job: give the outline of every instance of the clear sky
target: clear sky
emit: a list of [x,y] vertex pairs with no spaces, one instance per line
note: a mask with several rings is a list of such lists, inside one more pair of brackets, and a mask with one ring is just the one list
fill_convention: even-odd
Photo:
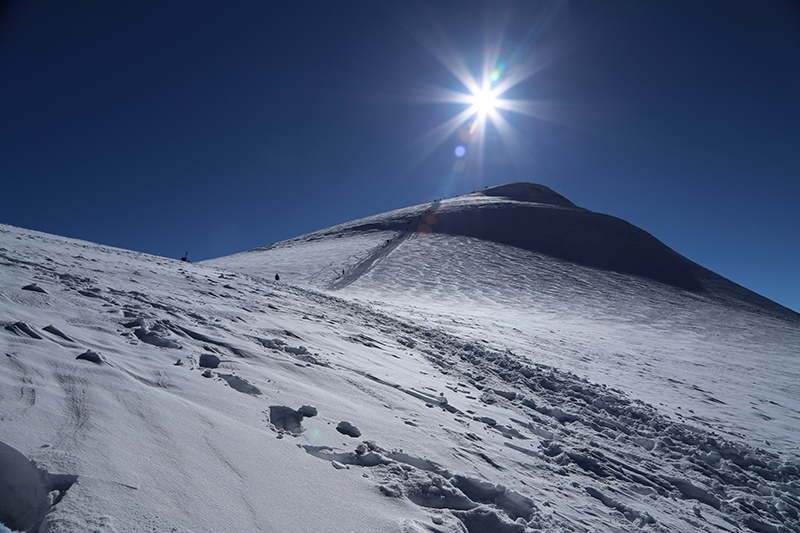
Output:
[[[179,259],[186,250],[194,261],[246,250],[364,216],[506,182],[525,181],[546,184],[582,207],[620,217],[642,228],[692,260],[797,311],[800,304],[800,4],[792,0],[659,0],[479,2],[271,1],[5,1],[0,12],[0,222]],[[470,134],[474,117],[463,116],[470,103],[448,101],[443,95],[469,92],[462,81],[494,72],[492,87],[506,89],[492,119]]]

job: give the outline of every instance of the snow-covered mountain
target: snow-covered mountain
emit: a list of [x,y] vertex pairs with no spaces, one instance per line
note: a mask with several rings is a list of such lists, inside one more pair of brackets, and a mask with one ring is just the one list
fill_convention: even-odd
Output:
[[649,234],[618,219],[582,209],[542,185],[515,184],[370,217],[249,252],[196,265],[0,225],[0,442],[0,523],[21,531],[500,531],[791,531],[800,529],[799,374],[800,316],[679,256]]
[[[359,220],[255,250],[206,262],[222,268],[270,278],[276,271],[287,281],[366,303],[413,321],[433,325],[501,352],[509,349],[526,359],[547,364],[620,388],[653,404],[663,403],[672,415],[695,417],[740,437],[755,436],[751,443],[758,446],[765,440],[795,448],[798,404],[781,409],[787,395],[793,396],[798,373],[798,327],[800,315],[727,280],[681,256],[649,234],[617,218],[581,209],[543,185],[517,183]],[[740,365],[721,376],[720,369]],[[771,423],[762,428],[765,411]],[[741,400],[746,398],[747,410],[739,409]]]

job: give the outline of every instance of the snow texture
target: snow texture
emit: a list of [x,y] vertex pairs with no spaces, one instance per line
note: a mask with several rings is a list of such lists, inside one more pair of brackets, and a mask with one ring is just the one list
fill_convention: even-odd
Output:
[[484,532],[567,531],[800,531],[799,376],[800,316],[685,259],[643,231],[617,219],[583,210],[544,186],[515,184],[363,219],[253,251],[198,265],[0,225],[0,522],[21,531],[389,531]]

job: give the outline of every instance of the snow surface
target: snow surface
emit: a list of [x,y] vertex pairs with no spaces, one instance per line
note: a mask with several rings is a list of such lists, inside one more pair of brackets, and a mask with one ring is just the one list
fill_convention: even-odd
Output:
[[11,528],[57,531],[629,531],[795,531],[800,529],[798,348],[800,344],[800,316],[686,260],[646,233],[617,219],[583,210],[543,186],[513,185],[375,216],[246,253],[196,265],[0,225],[0,488],[16,495],[0,502],[0,520]]

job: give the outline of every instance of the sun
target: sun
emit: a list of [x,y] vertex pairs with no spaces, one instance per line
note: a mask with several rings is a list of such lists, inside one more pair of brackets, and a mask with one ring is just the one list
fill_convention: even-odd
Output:
[[480,116],[484,116],[494,111],[497,104],[497,96],[496,92],[487,87],[482,88],[474,91],[472,95],[469,99],[469,103],[471,104],[471,111]]

